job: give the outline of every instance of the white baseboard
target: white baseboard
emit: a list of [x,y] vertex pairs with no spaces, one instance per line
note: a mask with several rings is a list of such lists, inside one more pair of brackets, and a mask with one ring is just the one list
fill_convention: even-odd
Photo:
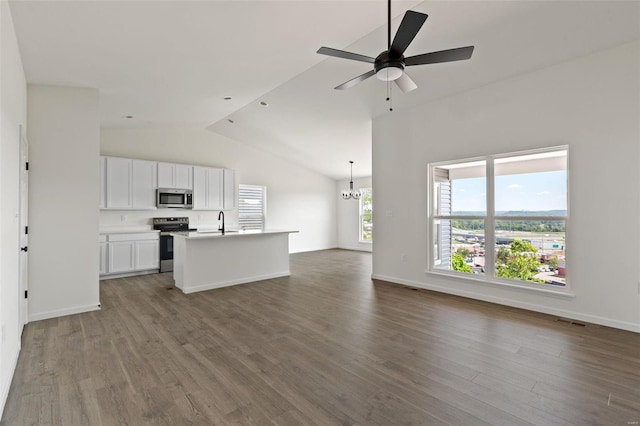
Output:
[[11,361],[10,369],[10,373],[7,377],[7,380],[1,384],[0,403],[0,418],[2,418],[3,413],[12,381],[16,369],[20,351],[20,344],[18,347]]
[[372,248],[370,244],[366,247],[355,245],[340,245],[336,248],[341,249],[354,251],[371,252],[372,252]]
[[640,333],[640,324],[616,320],[609,318],[549,307],[542,305],[535,304],[486,295],[479,293],[451,288],[408,280],[375,274],[372,274],[372,278],[393,283],[445,293],[488,302],[542,313],[586,322],[625,330]]
[[143,275],[159,273],[160,269],[151,269],[153,270],[149,270],[141,271],[116,274],[114,274],[100,275],[99,279],[100,281],[127,277]]
[[185,288],[179,288],[183,293],[187,294],[219,288],[236,285],[276,278],[287,276],[290,276],[290,271],[285,271],[271,274],[267,274],[259,276],[249,277],[240,279],[213,283],[195,286],[184,289]]
[[44,312],[38,313],[29,313],[29,322],[37,321],[42,320],[76,314],[98,310],[100,310],[100,305],[98,302],[97,304],[81,306],[76,307]]

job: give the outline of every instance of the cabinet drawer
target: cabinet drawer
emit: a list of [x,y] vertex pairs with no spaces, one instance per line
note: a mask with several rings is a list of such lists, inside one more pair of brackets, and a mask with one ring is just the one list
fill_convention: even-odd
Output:
[[151,240],[155,240],[159,239],[159,233],[155,232],[156,233],[138,233],[116,234],[112,234],[108,235],[108,242],[123,241],[132,241]]

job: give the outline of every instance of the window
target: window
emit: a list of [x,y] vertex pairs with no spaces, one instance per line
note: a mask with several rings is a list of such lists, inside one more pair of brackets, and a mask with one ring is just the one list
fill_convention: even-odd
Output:
[[372,218],[372,188],[365,188],[360,190],[362,196],[359,201],[359,242],[372,242],[373,219]]
[[429,165],[430,193],[430,271],[457,274],[471,274],[484,280],[537,286],[544,285],[560,288],[566,287],[566,229],[568,217],[567,148],[561,148],[492,156],[485,158],[433,164]]
[[242,229],[263,229],[265,221],[265,209],[266,187],[262,186],[240,184],[238,192],[239,208],[239,224]]

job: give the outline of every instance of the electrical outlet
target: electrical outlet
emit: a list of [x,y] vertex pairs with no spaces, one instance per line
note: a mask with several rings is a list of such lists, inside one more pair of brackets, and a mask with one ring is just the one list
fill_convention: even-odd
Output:
[[127,217],[126,215],[121,215],[121,221],[126,222],[128,218]]
[[202,215],[200,214],[198,214],[198,220],[202,220]]
[[401,254],[401,256],[400,257],[402,262],[407,262],[407,255],[405,254]]

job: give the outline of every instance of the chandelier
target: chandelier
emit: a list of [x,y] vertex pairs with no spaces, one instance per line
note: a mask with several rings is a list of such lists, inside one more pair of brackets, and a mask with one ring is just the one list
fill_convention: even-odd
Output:
[[351,169],[349,188],[349,190],[342,191],[342,198],[346,200],[351,199],[356,199],[356,200],[360,199],[362,195],[360,191],[354,191],[353,186],[353,172],[352,174],[353,166],[354,161],[349,161]]

